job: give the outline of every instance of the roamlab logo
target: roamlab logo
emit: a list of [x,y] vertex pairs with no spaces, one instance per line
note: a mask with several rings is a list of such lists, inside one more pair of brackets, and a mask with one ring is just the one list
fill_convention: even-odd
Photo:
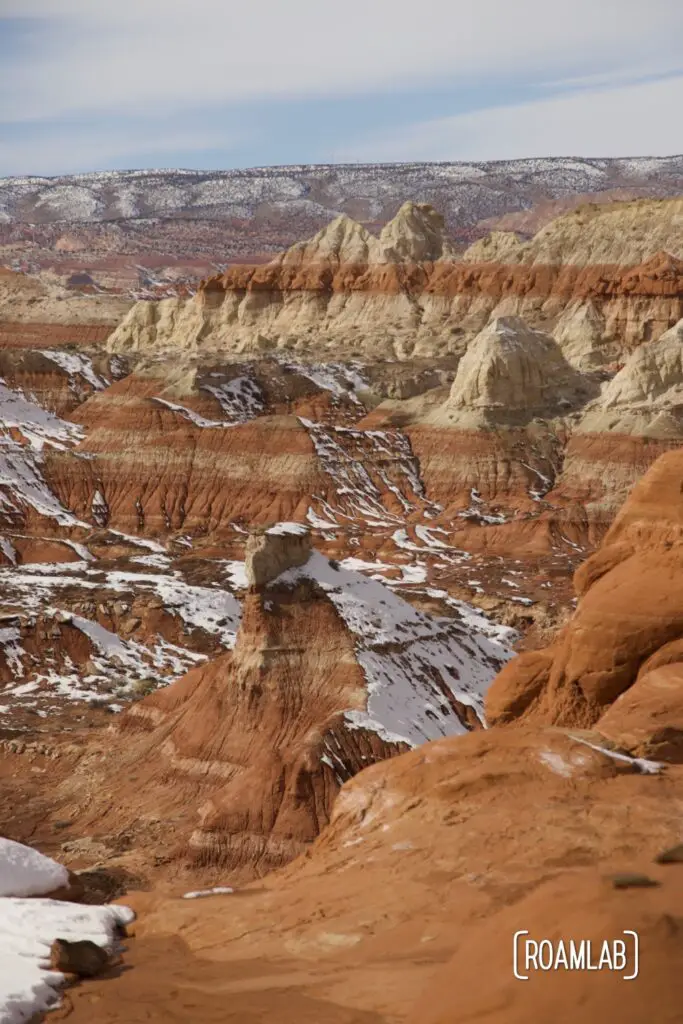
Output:
[[515,978],[527,982],[534,972],[580,971],[597,972],[606,971],[620,974],[625,982],[637,978],[639,970],[639,936],[634,930],[624,930],[620,937],[601,940],[583,939],[531,938],[529,930],[519,930],[513,934],[513,969]]

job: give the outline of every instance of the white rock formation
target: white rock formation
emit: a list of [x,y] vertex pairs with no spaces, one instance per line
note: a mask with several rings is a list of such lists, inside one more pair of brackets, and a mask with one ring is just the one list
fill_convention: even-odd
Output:
[[444,411],[446,421],[472,430],[482,426],[521,425],[536,416],[551,416],[565,414],[590,397],[590,384],[565,359],[557,343],[548,335],[532,329],[518,317],[495,318],[470,344],[460,363]]
[[421,262],[453,259],[455,254],[446,240],[444,218],[429,204],[406,202],[401,207],[396,215],[383,229],[379,237],[379,257],[376,262]]
[[462,256],[462,260],[469,263],[492,262],[515,263],[520,262],[522,255],[525,250],[525,244],[522,238],[514,232],[502,231],[492,231],[490,234],[478,240],[468,247]]
[[579,429],[584,432],[610,431],[620,433],[656,437],[683,437],[683,319],[656,341],[643,344],[634,351],[622,369],[605,388],[601,396],[590,406],[580,424]]
[[[524,288],[514,295],[513,280],[500,280],[492,290],[462,287],[462,278],[475,271],[470,267],[450,292],[442,266],[455,259],[445,237],[442,218],[427,204],[405,203],[377,238],[346,215],[340,216],[310,240],[297,244],[272,262],[276,271],[267,287],[262,276],[258,286],[223,290],[218,283],[185,302],[138,303],[106,343],[111,352],[149,351],[166,353],[291,351],[315,357],[390,359],[429,358],[461,354],[491,316],[519,316],[544,331],[559,315],[558,336],[568,361],[583,370],[604,365],[642,340],[644,322],[655,337],[673,321],[670,311],[676,300],[662,302],[661,295],[614,294],[597,301],[601,313],[577,307],[563,316],[566,300],[561,289],[548,295],[542,288]],[[611,204],[615,207],[586,207],[557,219],[530,242],[519,242],[509,233],[498,233],[467,251],[465,261],[482,259],[527,264],[611,262],[633,267],[654,251],[679,252],[683,200]],[[416,293],[400,286],[393,268],[398,263],[434,263],[442,264],[435,276],[441,285]],[[306,268],[326,263],[328,280],[341,265],[361,267],[362,281],[351,289],[339,279],[334,287],[312,271],[308,287]],[[658,262],[655,276],[661,277],[662,269]]]
[[574,302],[565,309],[557,321],[552,333],[568,362],[577,369],[584,371],[595,370],[612,362],[619,357],[619,349],[614,340],[607,341],[605,321],[591,300]]
[[366,264],[380,262],[380,249],[378,239],[372,235],[359,223],[345,215],[340,215],[316,234],[313,238],[295,244],[271,262],[284,265],[305,263],[330,262]]

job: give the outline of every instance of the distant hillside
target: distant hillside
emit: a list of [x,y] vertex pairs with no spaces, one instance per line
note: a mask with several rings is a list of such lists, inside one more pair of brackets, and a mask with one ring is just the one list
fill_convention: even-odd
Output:
[[683,193],[683,156],[621,160],[579,159],[535,159],[479,163],[417,163],[370,165],[304,165],[207,172],[182,170],[105,172],[55,178],[0,178],[0,221],[28,224],[81,223],[143,219],[248,219],[287,215],[328,221],[330,213],[345,212],[363,222],[386,222],[405,199],[430,202],[444,214],[450,230],[471,226],[484,219],[526,210],[543,201],[621,190],[647,196],[667,196]]

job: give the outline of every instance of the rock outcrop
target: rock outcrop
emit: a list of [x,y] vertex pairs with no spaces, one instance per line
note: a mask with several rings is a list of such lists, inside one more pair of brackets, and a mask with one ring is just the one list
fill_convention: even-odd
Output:
[[[461,354],[504,300],[508,305],[505,315],[520,315],[533,327],[547,331],[568,308],[592,302],[595,312],[572,326],[562,323],[570,348],[576,345],[583,364],[609,356],[630,352],[638,343],[658,337],[683,317],[683,277],[676,254],[681,246],[680,201],[645,201],[582,209],[558,218],[529,243],[491,240],[456,260],[446,241],[439,215],[423,204],[405,204],[377,238],[344,214],[308,242],[301,242],[266,266],[230,268],[224,275],[203,282],[196,296],[186,302],[173,300],[150,311],[148,303],[137,303],[107,342],[111,352],[151,351],[234,352],[280,349],[350,356],[359,354],[396,359]],[[595,336],[596,319],[605,323],[598,340]]]
[[[574,1024],[578,1013],[591,1024],[599,1024],[614,1013],[629,1024],[638,1024],[654,1011],[667,1024],[675,1024],[681,997],[680,879],[681,863],[657,864],[654,857],[680,843],[681,768],[647,773],[557,729],[519,729],[491,729],[433,743],[362,771],[340,790],[330,824],[304,857],[239,892],[190,901],[155,893],[136,893],[137,937],[125,959],[135,968],[112,980],[73,990],[74,1022],[89,1024],[95,995],[99,1014],[113,1023],[135,1021],[140,1006],[178,1019],[226,1020],[226,998],[234,1022],[259,1016],[293,1024],[378,1024],[395,1019],[434,1024],[491,1019],[502,1024],[556,1019]],[[606,937],[620,937],[624,928],[637,929],[641,943],[640,977],[635,985],[625,984],[620,973],[607,971],[540,971],[525,985],[512,974],[512,935],[523,927],[535,938],[592,939],[594,961]],[[627,889],[617,887],[626,875],[649,878],[651,885]],[[173,991],[158,988],[159,969],[173,971]]]
[[245,572],[248,583],[252,586],[259,587],[270,582],[289,569],[300,567],[308,561],[311,551],[311,539],[309,530],[300,524],[294,523],[280,523],[265,530],[261,533],[253,534],[248,539],[245,552],[246,556]]
[[454,252],[447,240],[444,218],[428,204],[423,203],[405,202],[396,215],[382,230],[379,237],[380,262],[399,262],[420,263],[454,259]]
[[310,239],[294,244],[280,256],[272,260],[273,264],[285,267],[303,267],[322,263],[339,264],[360,264],[365,265],[380,262],[381,252],[378,239],[360,224],[343,213]]
[[683,654],[683,524],[680,496],[683,485],[683,457],[680,449],[661,457],[636,487],[599,549],[574,575],[578,605],[571,621],[551,649],[519,655],[501,672],[487,694],[486,710],[489,723],[508,723],[520,719],[591,728],[631,754],[682,759],[680,667]]
[[519,253],[520,262],[541,265],[561,264],[566,265],[609,265],[634,266],[666,252],[679,261],[683,256],[683,243],[681,236],[683,221],[683,198],[654,201],[641,199],[628,202],[604,204],[586,204],[554,220],[539,231]]
[[519,318],[507,317],[493,320],[470,344],[460,363],[450,394],[443,411],[444,415],[458,425],[472,429],[506,425],[519,427],[536,417],[551,417],[567,413],[585,402],[590,390],[590,384],[568,364],[554,338],[530,328]]
[[[470,609],[451,619],[421,613],[382,584],[329,561],[310,548],[310,538],[300,525],[281,523],[248,540],[246,572],[250,584],[234,651],[196,668],[179,681],[133,705],[120,720],[122,771],[135,774],[135,814],[179,813],[184,823],[177,837],[181,852],[200,865],[221,864],[239,877],[257,876],[292,859],[305,849],[327,822],[340,785],[362,768],[429,739],[480,728],[483,691],[510,654],[495,627],[474,629]],[[106,811],[88,808],[89,827],[99,832],[130,818],[130,799],[122,782],[121,791],[106,801]]]
[[585,432],[609,431],[653,438],[678,438],[683,436],[683,319],[656,341],[643,344],[635,350],[621,370],[605,388],[599,400],[587,411],[579,429]]
[[502,231],[492,231],[491,233],[474,243],[466,249],[462,256],[463,261],[476,264],[487,262],[500,263],[509,263],[513,264],[518,262],[523,251],[523,242],[522,237],[514,232]]
[[620,356],[620,346],[613,340],[609,343],[605,343],[606,325],[593,300],[569,304],[555,323],[552,334],[568,362],[580,371],[591,371],[615,362]]

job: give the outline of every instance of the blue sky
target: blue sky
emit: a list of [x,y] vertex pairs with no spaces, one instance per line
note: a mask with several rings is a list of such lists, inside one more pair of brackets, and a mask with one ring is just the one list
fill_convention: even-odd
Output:
[[347,0],[337,7],[318,0],[259,0],[259,4],[219,0],[121,0],[115,5],[95,0],[0,0],[0,175],[49,174],[148,166],[217,168],[289,163],[513,158],[523,156],[583,156],[666,155],[683,152],[683,57],[678,41],[683,38],[683,4],[676,0],[574,0],[571,6],[551,0],[420,0]]

